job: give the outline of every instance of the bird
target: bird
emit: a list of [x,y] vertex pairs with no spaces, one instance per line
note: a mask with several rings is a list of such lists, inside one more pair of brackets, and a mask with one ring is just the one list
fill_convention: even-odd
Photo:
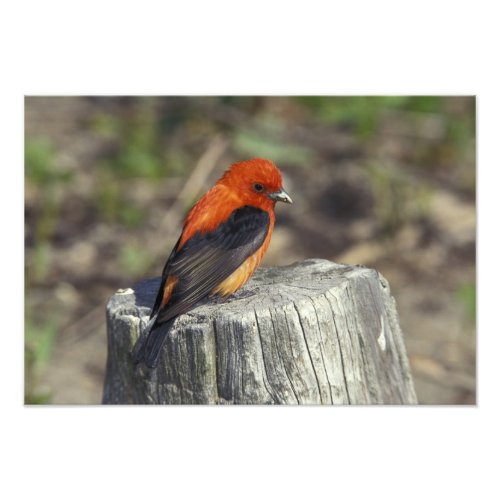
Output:
[[202,301],[213,296],[225,299],[242,287],[249,279],[260,263],[269,246],[275,222],[275,206],[277,202],[292,203],[292,199],[283,188],[281,171],[270,159],[254,158],[232,164],[209,191],[204,194],[188,213],[184,221],[182,231],[163,268],[161,282],[146,330],[133,347],[132,356],[136,365],[143,363],[150,368],[156,368],[162,348],[172,324],[178,316],[191,310]]

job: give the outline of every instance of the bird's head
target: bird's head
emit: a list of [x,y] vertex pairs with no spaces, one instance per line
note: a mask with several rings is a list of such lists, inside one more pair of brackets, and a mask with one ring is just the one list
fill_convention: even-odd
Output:
[[256,158],[232,164],[218,182],[233,190],[241,198],[243,202],[253,205],[264,206],[273,206],[278,200],[287,203],[292,203],[292,200],[283,188],[282,183],[282,177],[280,171],[272,161],[265,159]]

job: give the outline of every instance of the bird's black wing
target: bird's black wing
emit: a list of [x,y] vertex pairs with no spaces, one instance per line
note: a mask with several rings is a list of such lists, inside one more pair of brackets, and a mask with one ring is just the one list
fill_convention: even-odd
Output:
[[213,231],[202,234],[197,233],[183,245],[179,251],[174,250],[168,261],[163,274],[177,277],[178,281],[168,302],[164,307],[158,307],[158,313],[155,323],[161,323],[167,321],[189,310],[241,266],[243,262],[260,248],[268,233],[270,225],[270,218],[267,212],[256,207],[245,206],[234,211],[227,220],[222,223]]

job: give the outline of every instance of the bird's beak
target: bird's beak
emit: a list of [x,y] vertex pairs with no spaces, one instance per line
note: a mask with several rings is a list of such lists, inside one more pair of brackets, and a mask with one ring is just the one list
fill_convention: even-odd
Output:
[[286,191],[282,188],[278,191],[273,193],[268,193],[268,197],[275,201],[279,201],[292,204],[293,202],[291,198]]

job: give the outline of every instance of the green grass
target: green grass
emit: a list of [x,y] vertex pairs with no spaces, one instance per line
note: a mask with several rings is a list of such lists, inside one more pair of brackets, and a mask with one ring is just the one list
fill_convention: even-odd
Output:
[[260,133],[245,130],[241,130],[237,132],[233,146],[236,151],[245,157],[257,157],[272,158],[274,162],[282,163],[286,162],[301,165],[307,165],[312,156],[312,152],[308,149],[301,146],[288,143],[282,143],[269,138],[264,132]]
[[476,317],[476,287],[475,283],[465,283],[459,287],[456,292],[456,297],[459,302],[463,304],[467,313],[468,318],[472,321],[475,321]]
[[50,243],[46,241],[42,241],[33,248],[30,254],[30,258],[29,262],[26,262],[26,275],[28,283],[41,283],[45,282],[49,274],[51,266],[52,251],[52,247]]
[[[475,141],[475,99],[467,99],[461,107],[456,108],[453,98],[446,96],[304,96],[295,98],[310,111],[314,120],[337,126],[346,126],[355,132],[361,141],[370,139],[375,136],[383,116],[389,111],[440,115],[443,119],[445,128],[445,136],[438,147],[430,148],[429,152],[417,166],[434,170],[442,168],[452,168],[465,162],[474,165],[474,157],[467,158],[466,153],[475,149],[472,145]],[[469,176],[464,179],[464,187],[474,190],[475,186]]]
[[139,227],[145,219],[147,211],[145,207],[133,203],[124,196],[125,191],[129,182],[134,182],[128,180],[116,179],[108,172],[99,172],[99,180],[96,184],[96,190],[92,202],[97,212],[99,218],[111,224],[121,225],[127,228],[132,229]]
[[152,259],[148,249],[138,242],[130,242],[121,248],[119,253],[118,262],[123,274],[133,278],[137,278],[143,275],[152,264]]
[[25,325],[25,404],[43,404],[50,403],[51,397],[51,392],[40,388],[40,380],[50,361],[57,336],[57,326],[54,321],[46,322],[38,322],[27,318]]
[[38,209],[34,218],[34,223],[30,230],[36,242],[49,242],[52,238],[57,226],[61,211],[64,192],[73,179],[73,173],[56,161],[56,152],[52,144],[44,139],[26,140],[25,147],[25,181],[33,190],[37,199]]
[[71,172],[64,168],[58,166],[55,160],[55,150],[52,144],[46,139],[41,138],[39,139],[27,140],[25,144],[25,173],[26,181],[31,183],[36,186],[45,187],[60,183],[68,182],[72,177]]
[[115,115],[100,113],[93,118],[91,126],[95,133],[104,139],[111,140],[116,146],[99,165],[99,169],[105,170],[122,179],[138,177],[153,179],[157,179],[165,175],[164,148],[162,135],[159,125],[160,117],[157,110],[154,106],[154,99],[144,98],[139,101],[135,107],[122,115]]
[[325,123],[339,125],[350,126],[362,139],[371,136],[376,130],[382,113],[389,109],[398,109],[405,108],[408,102],[408,96],[382,96],[378,97],[368,96],[302,96],[297,98],[299,101],[310,109],[316,118]]

